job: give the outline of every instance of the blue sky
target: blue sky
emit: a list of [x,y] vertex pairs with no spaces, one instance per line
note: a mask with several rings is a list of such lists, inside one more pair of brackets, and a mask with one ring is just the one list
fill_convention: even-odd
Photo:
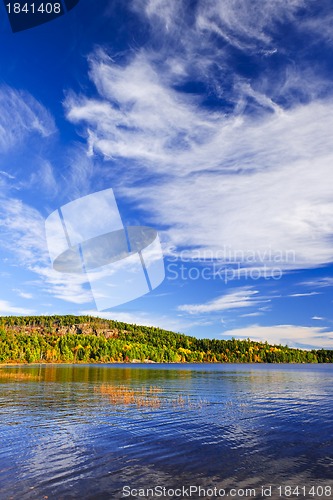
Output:
[[[0,235],[0,314],[90,314],[183,332],[200,337],[261,339],[292,346],[333,348],[333,198],[332,194],[333,126],[333,15],[329,1],[295,0],[213,0],[199,1],[134,0],[82,0],[71,12],[42,26],[12,34],[3,5],[0,10]],[[159,232],[165,258],[166,280],[150,294],[105,312],[97,313],[88,284],[82,277],[58,273],[51,267],[43,224],[50,213],[74,199],[112,187],[125,225],[149,225]]]

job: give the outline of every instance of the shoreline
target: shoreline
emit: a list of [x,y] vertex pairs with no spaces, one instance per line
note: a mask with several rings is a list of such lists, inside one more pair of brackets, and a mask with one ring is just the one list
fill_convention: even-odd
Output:
[[149,361],[134,361],[93,362],[58,362],[56,361],[35,363],[22,362],[0,363],[0,367],[22,367],[20,366],[30,367],[49,366],[54,365],[58,366],[62,365],[71,366],[93,366],[116,365],[125,365],[129,366],[136,365],[145,365],[149,364],[156,365],[332,365],[333,363],[329,362],[257,362],[218,362],[220,361],[212,362],[190,362],[186,361],[172,362],[158,362],[149,360]]

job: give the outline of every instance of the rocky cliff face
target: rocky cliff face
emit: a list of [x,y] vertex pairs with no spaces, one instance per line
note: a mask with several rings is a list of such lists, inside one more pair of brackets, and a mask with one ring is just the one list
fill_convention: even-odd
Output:
[[54,325],[50,327],[38,326],[27,325],[21,326],[6,326],[6,332],[31,334],[38,333],[55,333],[59,335],[74,334],[93,335],[102,336],[106,338],[116,338],[119,334],[119,330],[116,328],[110,330],[109,325],[92,325],[88,323],[82,323],[69,326],[62,326]]

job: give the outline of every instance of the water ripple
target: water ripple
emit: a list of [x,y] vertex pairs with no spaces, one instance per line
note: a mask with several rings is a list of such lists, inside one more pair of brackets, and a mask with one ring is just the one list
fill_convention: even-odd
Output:
[[[185,368],[172,365],[168,367],[125,368],[90,366],[70,367],[56,366],[11,368],[17,371],[39,376],[38,381],[6,381],[2,377],[0,397],[0,498],[28,499],[41,498],[121,498],[122,485],[130,483],[134,487],[162,484],[169,486],[191,483],[196,484],[244,485],[300,481],[304,484],[333,480],[333,451],[332,430],[333,396],[331,392],[333,377],[332,367],[275,367],[233,367],[221,365]],[[108,384],[113,392],[121,385],[133,396],[132,403],[114,402],[99,390],[102,384]],[[135,402],[135,394],[143,394],[154,386],[159,404],[139,406]]]

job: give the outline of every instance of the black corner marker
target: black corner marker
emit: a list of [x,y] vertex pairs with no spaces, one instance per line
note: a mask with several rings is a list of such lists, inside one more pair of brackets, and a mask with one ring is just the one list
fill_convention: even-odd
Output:
[[11,28],[14,33],[36,27],[36,26],[50,21],[61,16],[76,6],[80,0],[34,0],[27,1],[3,0],[7,13],[10,22]]

